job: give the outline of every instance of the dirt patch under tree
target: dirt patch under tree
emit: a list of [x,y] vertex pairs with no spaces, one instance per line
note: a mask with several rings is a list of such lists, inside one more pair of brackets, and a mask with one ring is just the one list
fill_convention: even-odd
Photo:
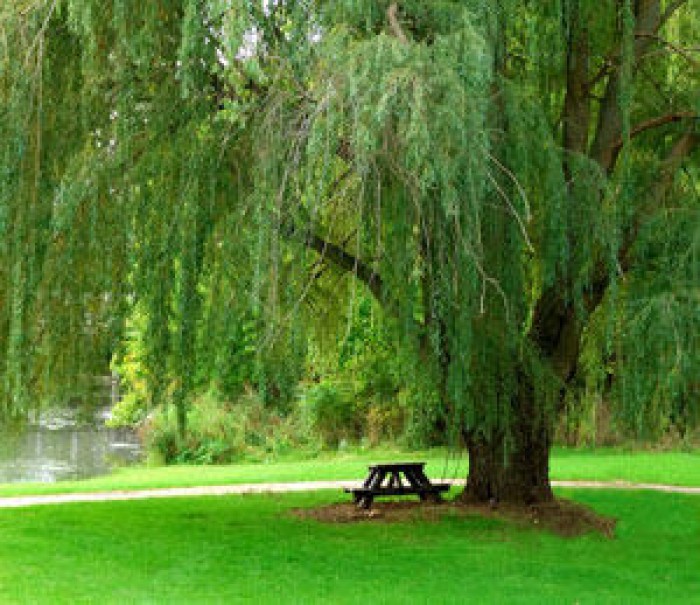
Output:
[[506,521],[517,526],[543,529],[564,537],[574,537],[589,533],[598,533],[608,538],[614,538],[616,519],[598,514],[586,506],[564,499],[557,499],[552,502],[527,506],[466,504],[452,501],[439,503],[412,501],[375,501],[369,510],[360,509],[352,502],[335,503],[314,508],[295,509],[293,513],[298,517],[328,523],[376,522],[384,523],[394,523],[420,521],[434,522],[447,515],[478,516]]

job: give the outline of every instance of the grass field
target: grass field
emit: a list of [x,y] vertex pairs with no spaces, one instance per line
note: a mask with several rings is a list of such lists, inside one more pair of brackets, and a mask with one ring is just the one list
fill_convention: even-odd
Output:
[[508,525],[492,519],[449,515],[437,522],[416,521],[393,524],[324,524],[291,516],[290,510],[339,500],[337,491],[285,495],[179,499],[66,505],[0,511],[0,600],[3,604],[148,603],[403,603],[700,603],[700,497],[653,493],[567,490],[562,493],[619,519],[617,538],[610,540],[594,535],[570,539]]
[[[700,497],[636,492],[558,490],[559,494],[575,499],[619,520],[614,541],[593,534],[568,540],[543,532],[519,528],[497,520],[448,514],[438,522],[415,521],[392,524],[325,524],[291,515],[290,509],[340,501],[344,497],[337,490],[298,494],[175,499],[66,505],[0,510],[0,604],[87,603],[465,603],[700,603]],[[433,477],[466,476],[466,460],[447,459],[444,451],[408,452],[377,450],[323,456],[316,459],[216,467],[125,468],[111,475],[80,482],[0,486],[0,495],[89,491],[207,484],[361,478],[370,460],[425,459]],[[700,486],[700,453],[557,450],[552,459],[552,478],[638,481]]]
[[[465,478],[467,471],[467,458],[448,454],[443,450],[412,452],[384,449],[371,451],[331,454],[325,454],[312,460],[296,460],[263,464],[245,464],[225,466],[205,466],[141,467],[123,468],[110,475],[87,480],[52,484],[20,484],[0,485],[0,497],[16,495],[132,489],[158,487],[174,487],[200,485],[340,479],[360,479],[366,474],[367,464],[373,461],[410,459],[428,461],[427,472],[433,478]],[[688,452],[628,452],[617,450],[569,450],[559,449],[554,452],[551,465],[553,479],[583,479],[607,481],[621,480],[691,486],[700,486],[700,451]]]

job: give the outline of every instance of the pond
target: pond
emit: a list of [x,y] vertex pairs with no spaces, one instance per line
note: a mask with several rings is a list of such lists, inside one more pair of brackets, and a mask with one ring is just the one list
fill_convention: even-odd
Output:
[[109,473],[114,467],[136,462],[140,459],[141,451],[138,439],[133,431],[126,429],[113,429],[105,426],[104,421],[108,416],[108,410],[101,410],[90,423],[78,422],[70,412],[45,412],[34,422],[20,430],[0,426],[0,483],[29,482],[51,482],[78,479]]

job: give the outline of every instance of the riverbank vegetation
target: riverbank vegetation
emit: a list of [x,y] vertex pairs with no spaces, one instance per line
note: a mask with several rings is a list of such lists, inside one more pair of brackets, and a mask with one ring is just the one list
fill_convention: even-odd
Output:
[[540,603],[544,602],[591,603],[690,603],[700,591],[700,498],[667,494],[567,491],[561,493],[619,520],[614,540],[594,534],[573,539],[512,525],[495,518],[446,514],[438,519],[388,523],[329,524],[295,517],[291,509],[318,507],[337,500],[336,493],[323,492],[277,496],[258,496],[81,504],[0,511],[0,593],[5,604],[102,602],[106,603],[353,603],[371,601],[385,603],[427,602],[458,603],[473,599],[485,603]]

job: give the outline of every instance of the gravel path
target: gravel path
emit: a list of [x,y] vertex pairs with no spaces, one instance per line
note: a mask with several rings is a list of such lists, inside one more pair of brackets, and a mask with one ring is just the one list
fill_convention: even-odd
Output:
[[[361,486],[359,481],[316,481],[312,482],[242,484],[230,485],[169,488],[64,494],[9,497],[0,497],[0,508],[15,508],[32,506],[84,502],[98,502],[163,498],[273,493],[282,493],[331,489]],[[700,487],[686,487],[647,483],[636,483],[621,481],[610,482],[592,481],[551,481],[554,487],[601,489],[647,490],[674,493],[700,495]],[[465,485],[463,480],[448,481],[456,486]]]

